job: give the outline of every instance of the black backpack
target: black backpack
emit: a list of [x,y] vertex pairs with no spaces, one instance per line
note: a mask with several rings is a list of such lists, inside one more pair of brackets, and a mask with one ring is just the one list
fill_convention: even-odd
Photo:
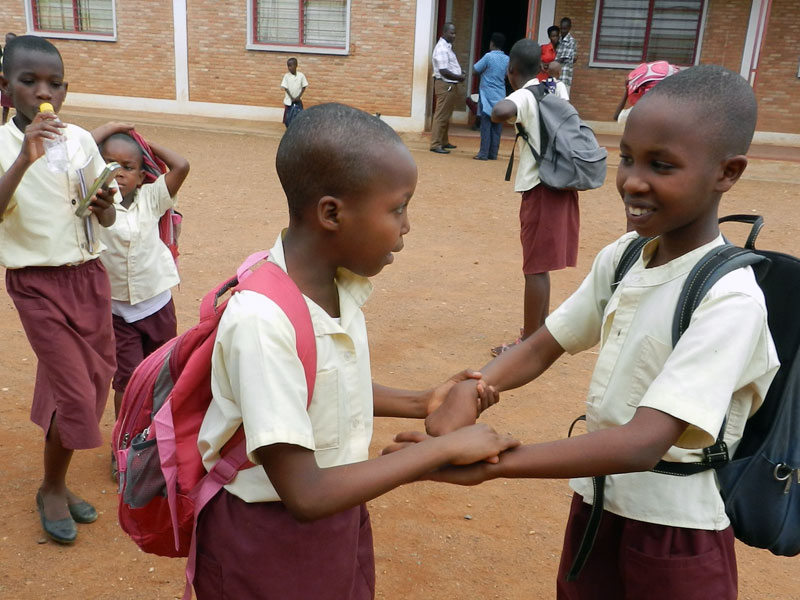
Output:
[[[763,218],[753,215],[731,215],[720,219],[720,223],[731,221],[748,223],[753,226],[743,249],[729,244],[713,248],[697,263],[688,276],[674,313],[672,332],[673,347],[690,324],[692,312],[712,286],[727,273],[747,265],[752,265],[766,301],[769,326],[781,365],[759,410],[747,421],[741,442],[731,457],[723,440],[724,423],[715,444],[703,450],[704,460],[699,463],[678,463],[661,461],[651,470],[669,475],[686,476],[714,468],[726,510],[736,537],[748,545],[769,550],[775,555],[792,556],[800,554],[800,352],[800,260],[790,255],[755,248],[755,240],[763,225]],[[576,579],[590,551],[601,515],[604,477],[594,477],[593,482],[596,496],[589,524],[567,579]],[[644,246],[651,238],[633,239],[623,253],[615,273],[614,289],[638,258]]]
[[531,144],[527,132],[520,123],[516,124],[517,133],[505,177],[506,182],[510,180],[517,138],[521,137],[528,145],[539,167],[539,177],[545,185],[557,189],[587,190],[601,187],[605,180],[607,151],[599,145],[592,130],[579,117],[577,110],[567,101],[547,91],[546,85],[540,84],[524,88],[532,93],[538,104],[541,154],[537,152]]

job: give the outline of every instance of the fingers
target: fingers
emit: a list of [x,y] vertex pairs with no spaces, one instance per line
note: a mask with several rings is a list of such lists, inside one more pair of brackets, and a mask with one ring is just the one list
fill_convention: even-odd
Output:
[[499,391],[494,386],[488,385],[484,381],[479,381],[476,387],[478,412],[481,413],[489,407],[499,402]]
[[401,432],[395,435],[394,440],[396,442],[406,442],[415,443],[423,441],[429,437],[426,433],[419,431],[407,431],[405,432]]

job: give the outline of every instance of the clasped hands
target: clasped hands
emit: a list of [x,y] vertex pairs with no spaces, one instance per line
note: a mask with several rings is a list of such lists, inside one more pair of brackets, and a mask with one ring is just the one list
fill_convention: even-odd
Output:
[[493,477],[490,466],[499,463],[501,453],[518,446],[520,442],[509,435],[500,435],[487,425],[474,423],[482,412],[499,401],[499,390],[482,380],[482,373],[466,370],[455,375],[432,391],[428,407],[428,415],[425,420],[426,432],[410,431],[398,433],[391,444],[384,448],[381,453],[388,454],[434,437],[443,437],[451,440],[457,450],[449,466],[438,469],[425,475],[419,479],[440,481],[472,486]]

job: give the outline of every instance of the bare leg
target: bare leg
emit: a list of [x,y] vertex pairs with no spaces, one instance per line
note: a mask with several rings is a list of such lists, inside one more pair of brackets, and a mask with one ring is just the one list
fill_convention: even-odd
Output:
[[44,454],[44,479],[39,490],[44,507],[45,517],[49,520],[58,520],[70,517],[68,506],[68,497],[69,491],[66,485],[66,475],[74,450],[63,448],[56,420],[54,415],[45,443]]
[[524,327],[522,335],[523,340],[532,334],[543,325],[546,317],[549,313],[550,287],[550,277],[548,272],[532,274],[525,274],[524,305]]
[[124,393],[123,391],[116,391],[115,389],[114,396],[114,409],[115,419],[119,417],[119,412]]

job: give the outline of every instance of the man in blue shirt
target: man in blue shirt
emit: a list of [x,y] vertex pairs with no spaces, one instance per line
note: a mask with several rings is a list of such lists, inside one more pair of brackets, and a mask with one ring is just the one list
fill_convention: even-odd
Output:
[[496,160],[502,131],[503,123],[493,123],[491,119],[492,110],[495,104],[506,96],[505,81],[509,58],[503,51],[505,37],[502,33],[496,32],[491,35],[489,46],[489,51],[473,67],[474,73],[481,76],[479,88],[480,149],[474,160]]

